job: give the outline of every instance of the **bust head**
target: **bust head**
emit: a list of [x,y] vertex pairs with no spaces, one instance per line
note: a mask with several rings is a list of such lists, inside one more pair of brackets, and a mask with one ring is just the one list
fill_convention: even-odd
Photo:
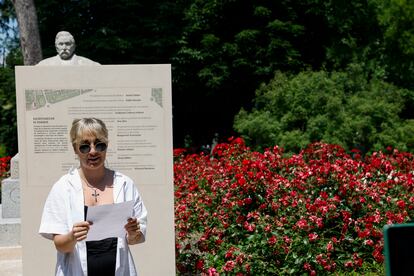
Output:
[[69,32],[65,31],[62,31],[57,33],[55,40],[55,46],[58,54],[62,60],[69,60],[73,55],[76,47],[74,38]]

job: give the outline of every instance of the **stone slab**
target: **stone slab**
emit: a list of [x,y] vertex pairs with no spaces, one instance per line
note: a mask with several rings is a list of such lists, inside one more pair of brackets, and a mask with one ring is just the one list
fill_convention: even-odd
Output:
[[2,193],[1,192],[2,200],[1,199],[2,206],[2,218],[20,218],[20,190],[19,179],[8,178],[3,180],[1,185]]
[[21,276],[22,274],[22,250],[21,246],[9,246],[5,247],[0,247],[0,275],[5,276]]
[[19,154],[17,153],[10,161],[10,178],[13,179],[19,179]]
[[[3,246],[5,247],[0,247],[0,260],[4,261],[9,260],[21,260],[22,256],[22,250],[21,246]],[[0,275],[2,275],[1,273]]]
[[21,224],[20,226],[21,220],[18,218],[2,218],[2,216],[1,212],[2,208],[0,208],[0,246],[16,246],[21,244]]

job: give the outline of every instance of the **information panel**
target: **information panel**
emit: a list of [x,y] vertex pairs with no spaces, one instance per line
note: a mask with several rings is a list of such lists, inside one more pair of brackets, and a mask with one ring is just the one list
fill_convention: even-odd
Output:
[[[40,180],[41,168],[52,156],[60,160],[60,168],[55,172],[61,174],[65,173],[73,166],[77,166],[78,162],[74,158],[73,150],[69,140],[68,135],[72,118],[96,117],[101,119],[108,125],[110,145],[107,156],[109,167],[123,172],[128,175],[132,173],[136,175],[140,183],[147,185],[162,185],[167,182],[163,173],[165,166],[161,161],[165,148],[164,137],[166,136],[165,129],[163,95],[166,91],[166,87],[145,87],[139,84],[135,87],[101,87],[97,84],[94,88],[84,87],[68,89],[63,86],[59,88],[46,87],[41,89],[25,89],[26,123],[26,141],[27,157],[31,160],[37,160],[33,165],[33,178]],[[31,181],[30,185],[49,185],[42,181]]]
[[[139,272],[143,275],[175,275],[173,185],[171,92],[171,65],[105,65],[100,66],[16,66],[16,86],[18,113],[18,123],[21,191],[22,195],[22,225],[23,273],[29,275],[52,275],[55,262],[55,250],[52,242],[39,237],[37,233],[44,203],[51,186],[72,167],[78,167],[79,163],[71,145],[69,135],[72,121],[77,118],[94,117],[101,119],[106,123],[109,133],[109,142],[106,167],[119,171],[131,177],[137,185],[149,212],[147,241],[143,244],[131,247]],[[50,266],[37,266],[45,261],[50,262]],[[157,264],[163,259],[163,267]]]

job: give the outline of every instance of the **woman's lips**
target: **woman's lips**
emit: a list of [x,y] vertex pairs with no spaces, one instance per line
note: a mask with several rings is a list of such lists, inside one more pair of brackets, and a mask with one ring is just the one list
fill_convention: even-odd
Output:
[[100,158],[99,156],[97,157],[92,157],[88,158],[88,161],[91,162],[98,162]]

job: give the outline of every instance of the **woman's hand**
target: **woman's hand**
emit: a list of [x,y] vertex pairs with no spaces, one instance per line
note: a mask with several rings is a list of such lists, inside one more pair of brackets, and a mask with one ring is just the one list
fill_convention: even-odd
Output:
[[127,224],[124,227],[127,232],[127,236],[128,244],[134,244],[138,243],[142,236],[142,234],[140,230],[140,226],[138,220],[137,222],[137,218],[130,218],[127,220]]
[[72,252],[77,242],[86,239],[91,223],[90,223],[86,221],[82,221],[74,224],[71,231],[69,233],[65,234],[60,234],[54,235],[53,241],[54,241],[55,246],[59,251],[64,253],[68,253]]
[[82,222],[75,223],[72,228],[72,233],[73,237],[76,241],[80,241],[86,239],[91,223],[90,223],[86,221],[82,221]]

